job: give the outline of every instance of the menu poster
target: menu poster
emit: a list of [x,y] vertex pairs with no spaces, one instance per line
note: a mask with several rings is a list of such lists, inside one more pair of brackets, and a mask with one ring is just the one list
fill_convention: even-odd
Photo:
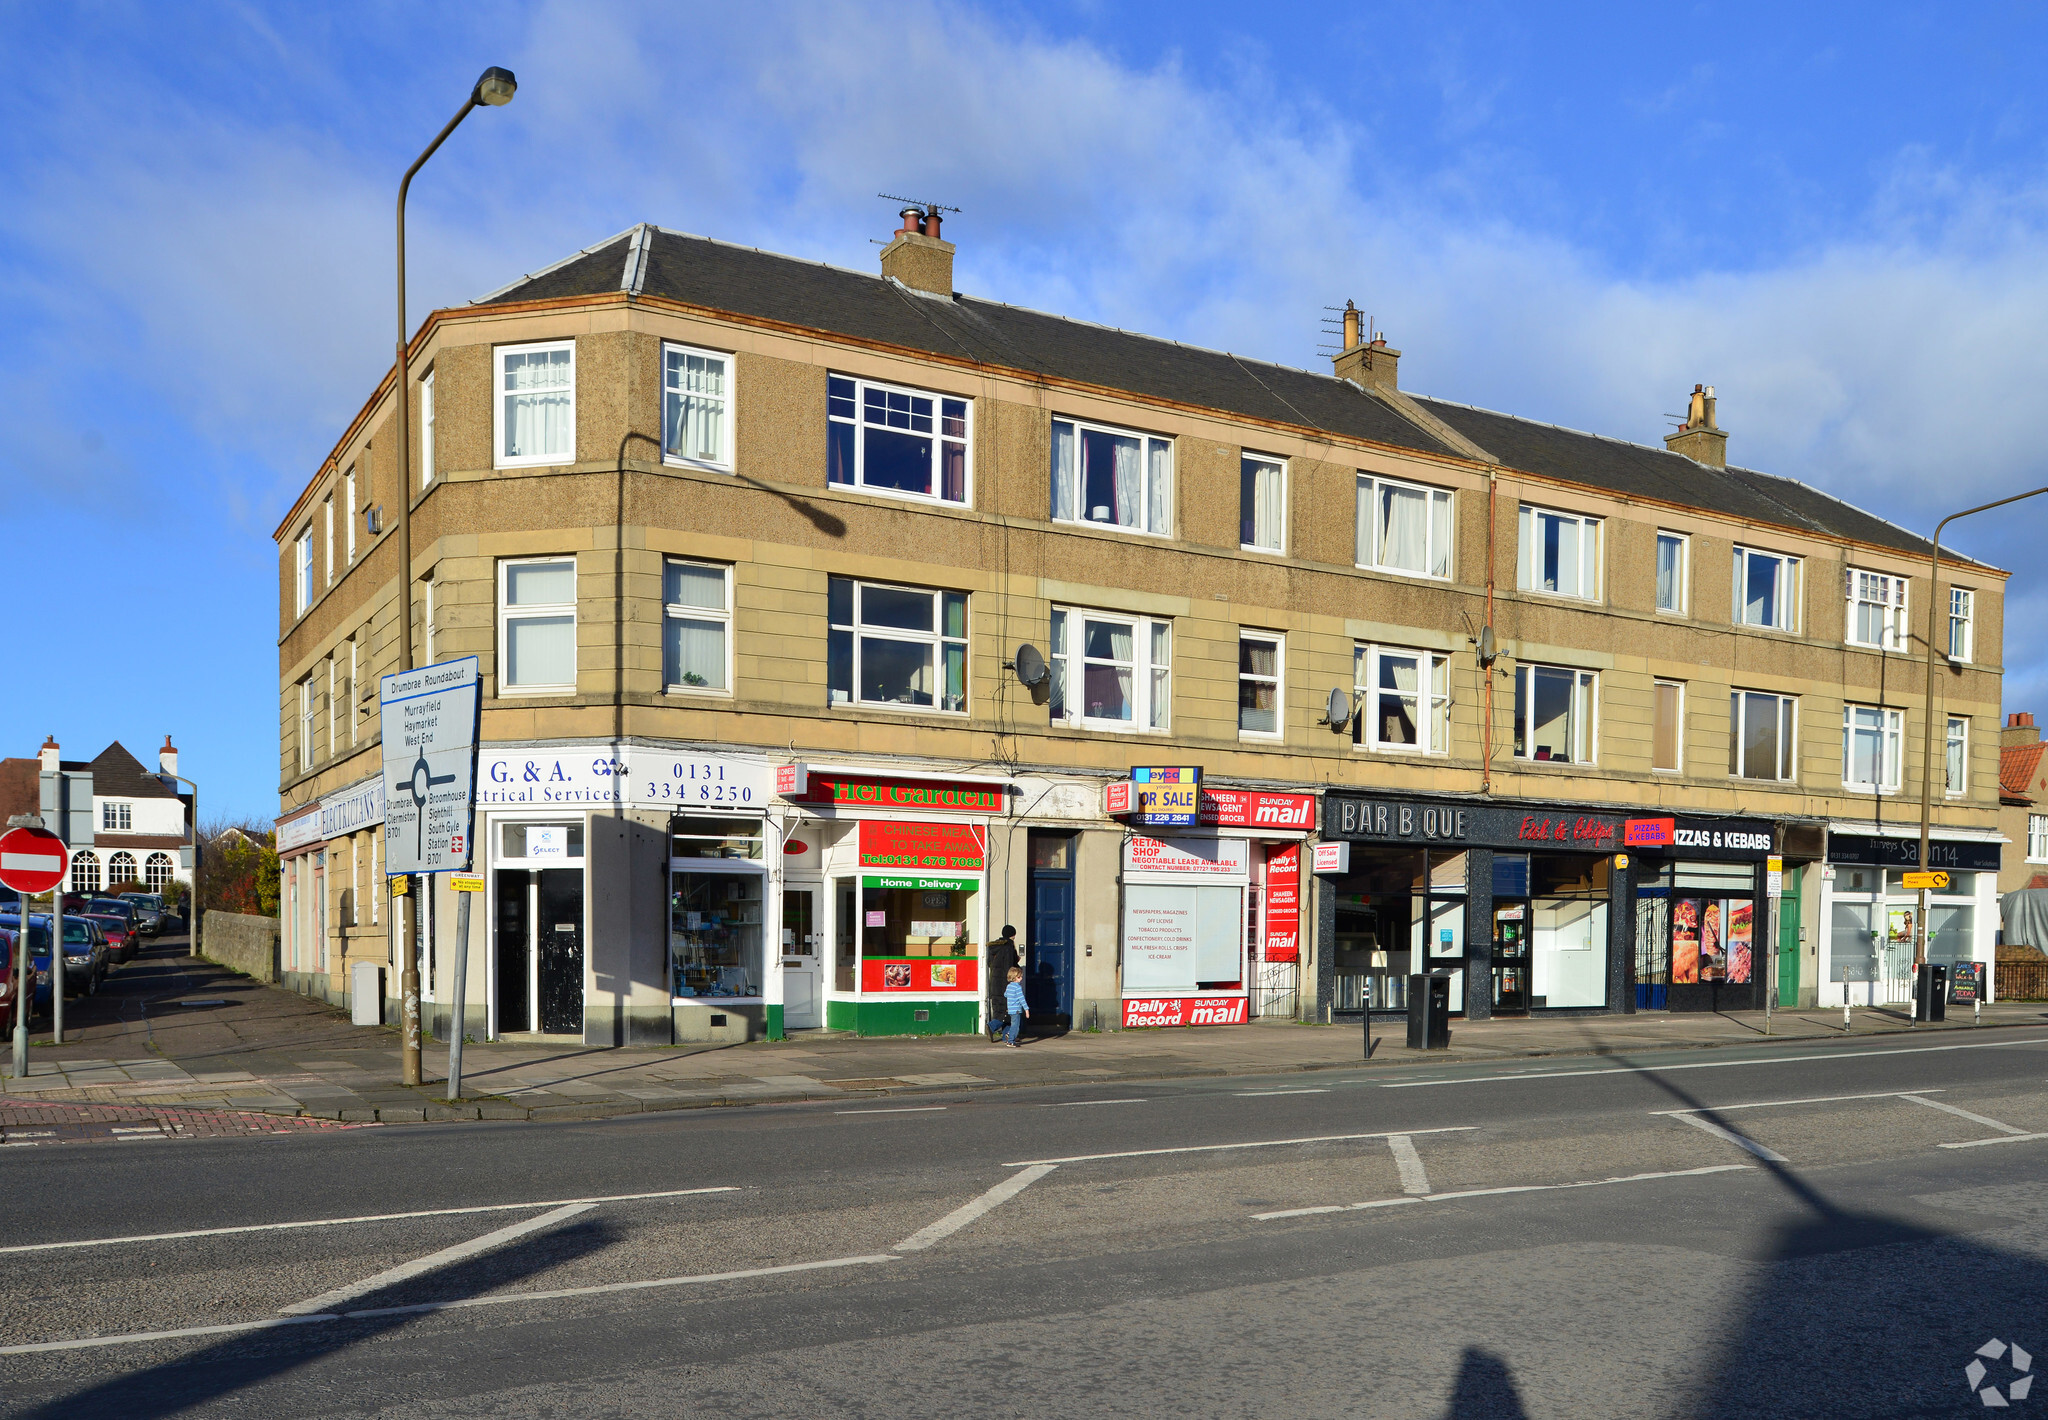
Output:
[[1754,903],[1747,901],[1729,903],[1727,935],[1727,980],[1732,984],[1747,984],[1752,980],[1753,952]]
[[1696,984],[1699,979],[1699,919],[1700,901],[1695,899],[1673,899],[1672,904],[1672,946],[1671,979],[1674,984]]
[[1706,982],[1726,980],[1726,959],[1722,928],[1722,902],[1710,901],[1702,904],[1700,919],[1701,923],[1699,953],[1699,981]]

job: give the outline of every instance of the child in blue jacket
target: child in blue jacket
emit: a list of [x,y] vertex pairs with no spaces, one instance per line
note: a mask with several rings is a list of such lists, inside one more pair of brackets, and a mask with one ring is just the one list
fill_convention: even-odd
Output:
[[1008,984],[1005,990],[1005,1003],[1009,1016],[1005,1043],[1013,1048],[1021,1048],[1018,1038],[1022,1022],[1029,1015],[1022,983],[1023,975],[1021,968],[1011,967],[1008,973]]

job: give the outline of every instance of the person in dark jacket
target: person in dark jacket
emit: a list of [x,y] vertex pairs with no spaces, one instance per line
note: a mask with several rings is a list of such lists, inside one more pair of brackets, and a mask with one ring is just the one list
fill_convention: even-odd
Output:
[[997,938],[987,949],[985,965],[988,1000],[988,1029],[991,1040],[997,1040],[1002,1035],[1008,1016],[1005,994],[1010,969],[1024,967],[1024,954],[1016,939],[1016,928],[1006,924]]

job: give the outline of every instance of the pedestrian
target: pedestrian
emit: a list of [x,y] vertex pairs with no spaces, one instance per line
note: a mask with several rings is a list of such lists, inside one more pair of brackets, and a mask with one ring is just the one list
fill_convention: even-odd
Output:
[[1005,993],[1006,1006],[1009,1014],[1005,1042],[1012,1048],[1021,1048],[1018,1038],[1022,1023],[1029,1015],[1023,988],[1023,973],[1020,967],[1011,967],[1008,972],[1008,983]]
[[1007,1024],[1004,1002],[1010,969],[1023,967],[1023,954],[1016,940],[1015,926],[1005,924],[998,937],[988,948],[986,960],[988,1001],[988,1031],[992,1042],[998,1039]]

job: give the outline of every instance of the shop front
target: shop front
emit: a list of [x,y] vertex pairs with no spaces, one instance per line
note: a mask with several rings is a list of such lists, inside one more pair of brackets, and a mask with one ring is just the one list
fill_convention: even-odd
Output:
[[[1911,999],[1911,983],[1922,898],[1921,890],[1905,886],[1905,874],[1920,868],[1918,834],[1878,833],[1872,824],[1830,825],[1825,861],[1821,868],[1819,1002],[1821,1006],[1900,1004]],[[1966,837],[1944,835],[1930,840],[1930,865],[1947,879],[1926,893],[1926,959],[1953,968],[1960,963],[1982,963],[1987,984],[1994,974],[1999,913],[1996,887],[2003,845],[1990,834]]]
[[1749,1010],[1764,1009],[1775,901],[1768,895],[1767,866],[1776,836],[1769,820],[1674,817],[1626,819],[1624,827],[1635,913],[1632,980],[1637,1010]]

